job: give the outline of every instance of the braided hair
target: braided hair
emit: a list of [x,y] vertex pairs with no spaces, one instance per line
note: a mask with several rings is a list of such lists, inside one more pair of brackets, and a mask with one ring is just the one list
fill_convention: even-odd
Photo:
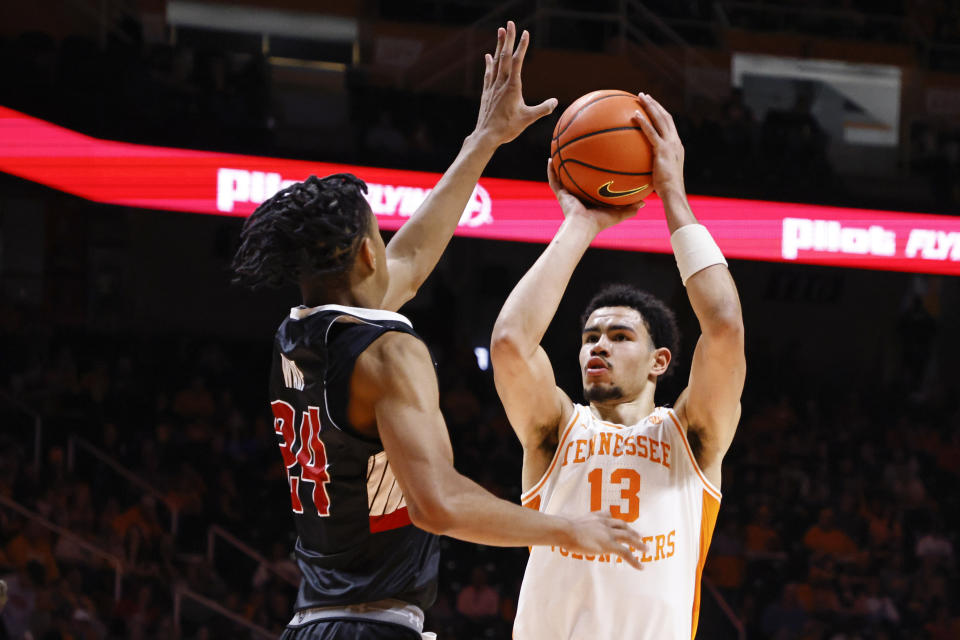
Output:
[[353,174],[343,173],[320,178],[314,176],[285,188],[261,204],[245,222],[240,236],[241,244],[234,257],[232,267],[236,275],[233,281],[251,288],[276,287],[289,283],[298,283],[303,276],[343,276],[351,267],[362,238],[368,233],[372,212],[364,197],[368,186]]

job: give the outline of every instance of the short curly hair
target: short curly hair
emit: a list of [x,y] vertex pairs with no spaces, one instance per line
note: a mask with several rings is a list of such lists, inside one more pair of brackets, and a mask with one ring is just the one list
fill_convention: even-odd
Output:
[[231,265],[235,273],[234,282],[256,289],[263,287],[277,287],[290,283],[298,283],[303,276],[337,276],[348,272],[364,235],[368,234],[372,212],[364,196],[368,186],[353,174],[343,173],[320,178],[314,176],[285,188],[261,204],[245,222],[240,237],[241,242]]
[[[675,315],[660,299],[645,291],[631,285],[623,284],[612,284],[604,287],[591,299],[581,317],[580,328],[584,329],[591,314],[599,308],[619,306],[633,308],[639,312],[654,348],[666,347],[672,353],[671,365],[675,364],[679,348],[680,334]],[[660,379],[667,377],[674,371],[676,367],[670,366]]]

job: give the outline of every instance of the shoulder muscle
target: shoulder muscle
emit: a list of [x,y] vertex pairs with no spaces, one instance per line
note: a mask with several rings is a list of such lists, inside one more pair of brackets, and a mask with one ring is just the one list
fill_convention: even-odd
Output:
[[390,330],[378,337],[357,359],[351,381],[350,419],[352,423],[369,435],[376,435],[376,405],[391,400],[399,400],[423,408],[440,405],[435,373],[429,351],[421,340],[407,333]]

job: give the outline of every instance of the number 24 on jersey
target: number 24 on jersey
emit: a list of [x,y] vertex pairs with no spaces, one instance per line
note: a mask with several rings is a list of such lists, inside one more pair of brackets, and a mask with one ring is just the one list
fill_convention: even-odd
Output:
[[[311,406],[304,411],[301,419],[298,438],[295,424],[297,411],[288,403],[278,399],[270,404],[274,417],[274,431],[283,438],[279,444],[284,463],[286,467],[293,511],[298,514],[304,514],[304,509],[299,492],[300,481],[313,483],[312,500],[317,516],[324,517],[330,515],[330,502],[326,486],[331,481],[327,469],[327,459],[325,447],[319,436],[321,425],[319,407]],[[299,450],[294,451],[297,442],[299,442]],[[294,468],[299,465],[299,476]]]

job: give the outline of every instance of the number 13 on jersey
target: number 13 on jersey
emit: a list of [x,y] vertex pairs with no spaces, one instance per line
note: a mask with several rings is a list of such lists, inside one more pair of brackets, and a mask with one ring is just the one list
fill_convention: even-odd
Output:
[[[595,512],[603,510],[603,495],[620,488],[619,503],[610,504],[609,508],[612,517],[628,522],[634,522],[639,516],[639,492],[641,485],[641,475],[632,468],[618,468],[611,471],[608,476],[606,470],[601,468],[595,468],[589,472],[587,477],[590,485],[590,511]],[[604,492],[604,482],[616,486]]]
[[[277,400],[271,403],[274,418],[274,430],[283,439],[279,444],[287,473],[291,496],[292,508],[295,513],[302,514],[304,510],[299,493],[300,480],[313,483],[312,500],[318,516],[324,517],[330,515],[330,502],[326,486],[331,481],[327,469],[327,459],[325,447],[319,436],[321,424],[319,407],[310,406],[303,413],[299,431],[299,450],[294,452],[297,435],[295,426],[296,410],[287,402]],[[299,463],[300,469],[299,477],[292,469]]]

